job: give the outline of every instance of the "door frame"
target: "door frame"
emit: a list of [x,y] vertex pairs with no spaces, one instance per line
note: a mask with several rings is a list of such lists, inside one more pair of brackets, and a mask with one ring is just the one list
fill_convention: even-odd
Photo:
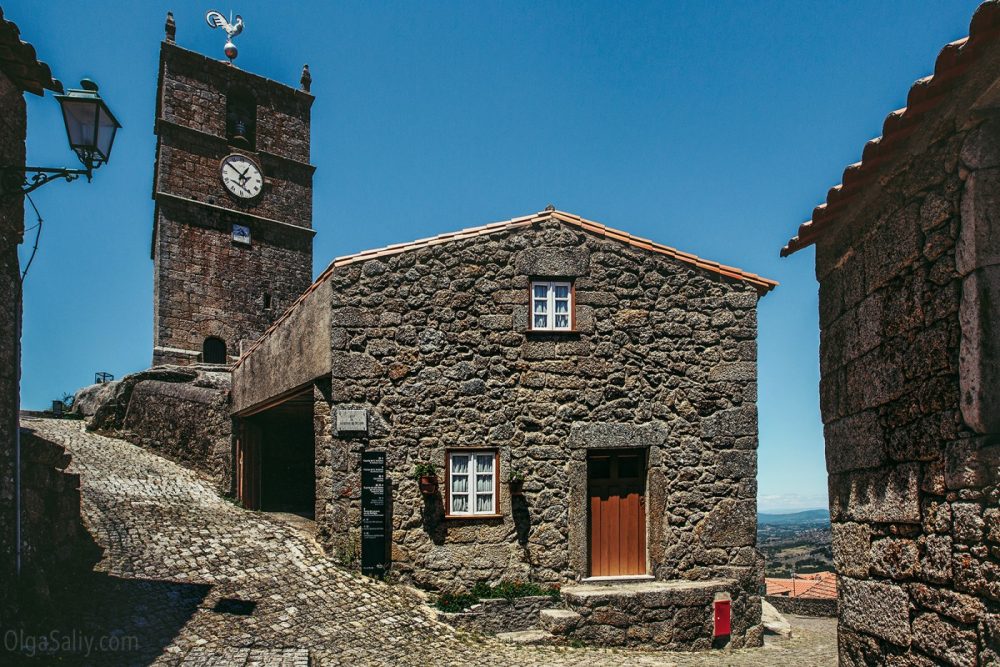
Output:
[[261,476],[261,451],[263,444],[263,435],[261,427],[249,419],[241,419],[239,425],[235,456],[235,488],[237,500],[247,509],[258,510],[260,506]]
[[666,560],[663,519],[665,512],[668,481],[664,472],[669,431],[666,425],[656,421],[638,425],[633,423],[595,423],[579,422],[571,425],[567,444],[570,454],[568,463],[569,487],[567,512],[569,533],[568,555],[569,565],[578,580],[589,578],[589,522],[587,470],[587,451],[591,449],[647,448],[646,489],[646,551],[647,573],[655,575],[656,569]]
[[[649,457],[650,453],[648,447],[622,447],[618,448],[593,448],[586,451],[587,471],[586,475],[587,493],[587,570],[587,577],[604,576],[646,576],[650,570],[648,542],[649,542],[649,518],[647,501],[649,480]],[[624,575],[598,575],[594,574],[593,553],[593,519],[590,468],[589,461],[596,456],[605,454],[613,457],[624,453],[631,453],[638,454],[641,459],[642,468],[641,476],[635,479],[640,480],[642,487],[640,498],[641,509],[643,521],[643,532],[641,540],[637,546],[642,548],[641,560],[643,571]],[[617,461],[613,464],[617,467]]]

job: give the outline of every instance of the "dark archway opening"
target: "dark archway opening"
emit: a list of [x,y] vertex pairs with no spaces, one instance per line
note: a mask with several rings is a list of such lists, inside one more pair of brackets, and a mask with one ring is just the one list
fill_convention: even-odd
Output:
[[207,337],[203,344],[202,360],[204,363],[223,364],[227,362],[226,353],[226,344],[221,338],[215,337]]
[[251,451],[240,452],[243,456],[239,475],[245,479],[244,487],[253,490],[242,499],[247,507],[264,511],[288,513],[312,519],[315,511],[315,443],[313,423],[313,397],[311,388],[307,391],[293,397],[274,407],[244,419],[243,434]]

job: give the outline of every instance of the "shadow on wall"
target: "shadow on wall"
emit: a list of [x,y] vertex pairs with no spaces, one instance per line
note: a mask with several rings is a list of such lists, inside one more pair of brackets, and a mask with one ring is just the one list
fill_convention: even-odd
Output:
[[529,508],[526,498],[522,495],[511,495],[511,503],[512,515],[518,542],[523,547],[527,546],[532,526]]
[[[440,492],[423,495],[423,507],[422,516],[423,530],[435,545],[440,546],[445,544],[447,535],[447,522],[445,518],[445,510],[442,496]],[[529,505],[524,495],[512,495],[510,498],[512,515],[517,542],[523,547],[527,546],[532,526]],[[477,523],[490,522],[503,523],[503,517],[494,519],[476,519]]]
[[78,474],[65,472],[72,458],[62,446],[42,438],[26,427],[21,430],[22,456],[22,569],[18,587],[18,618],[32,618],[48,614],[51,609],[59,606],[59,599],[64,591],[75,588],[77,580],[90,572],[101,557],[103,551],[95,542],[83,523],[81,512],[80,478]]

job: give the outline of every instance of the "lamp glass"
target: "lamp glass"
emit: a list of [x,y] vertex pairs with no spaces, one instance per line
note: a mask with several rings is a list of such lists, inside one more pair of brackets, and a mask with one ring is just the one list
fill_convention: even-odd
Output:
[[108,161],[116,132],[119,125],[99,96],[84,96],[67,96],[59,99],[61,104],[68,137],[71,147],[85,165],[96,167]]

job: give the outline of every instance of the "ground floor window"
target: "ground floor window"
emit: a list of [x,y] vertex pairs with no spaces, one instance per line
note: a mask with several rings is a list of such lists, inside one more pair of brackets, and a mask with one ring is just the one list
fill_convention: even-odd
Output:
[[496,450],[449,450],[447,454],[446,470],[447,512],[448,516],[494,516],[498,514],[498,486],[497,482],[498,454]]

